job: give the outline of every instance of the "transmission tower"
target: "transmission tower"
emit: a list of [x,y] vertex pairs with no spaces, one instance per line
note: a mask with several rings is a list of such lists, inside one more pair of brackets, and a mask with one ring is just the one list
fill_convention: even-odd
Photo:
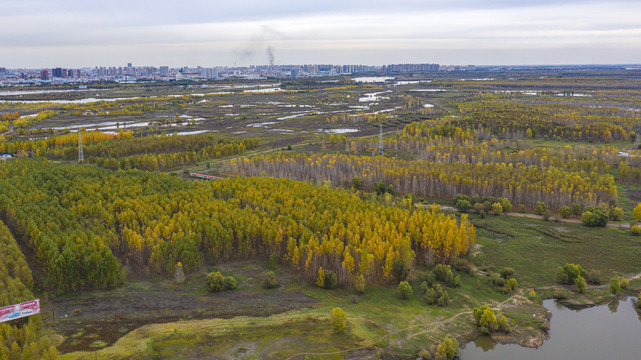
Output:
[[81,130],[78,131],[79,137],[79,146],[78,159],[78,163],[82,163],[84,162],[84,158],[82,142],[81,134]]
[[382,124],[378,126],[380,126],[379,143],[378,151],[380,156],[384,156],[383,139],[383,137]]

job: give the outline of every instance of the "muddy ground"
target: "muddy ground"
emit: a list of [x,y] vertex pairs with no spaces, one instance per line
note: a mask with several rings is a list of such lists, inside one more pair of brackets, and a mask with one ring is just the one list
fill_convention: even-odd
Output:
[[[170,279],[152,281],[146,280],[131,281],[124,287],[110,291],[96,291],[51,299],[44,309],[45,321],[59,334],[65,337],[58,349],[61,353],[86,350],[90,351],[111,345],[118,339],[132,330],[147,324],[173,322],[181,320],[216,318],[229,318],[237,316],[267,316],[296,309],[308,307],[318,301],[301,293],[285,291],[283,289],[265,290],[260,287],[261,275],[264,270],[259,263],[247,262],[227,265],[221,271],[226,275],[232,275],[240,282],[237,289],[211,293],[205,289],[205,273],[210,270],[205,269],[202,273],[192,276],[182,285],[178,285]],[[278,279],[283,283],[292,279]]]

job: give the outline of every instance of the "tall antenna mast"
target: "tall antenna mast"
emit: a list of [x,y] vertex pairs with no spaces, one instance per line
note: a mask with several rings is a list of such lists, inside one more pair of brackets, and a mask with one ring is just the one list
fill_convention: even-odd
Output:
[[380,156],[384,156],[383,139],[383,137],[382,124],[380,124],[379,144],[378,151],[379,149],[379,154]]
[[84,158],[82,141],[81,134],[81,130],[79,129],[78,133],[79,137],[79,141],[78,139],[79,144],[78,163],[82,163],[84,162]]

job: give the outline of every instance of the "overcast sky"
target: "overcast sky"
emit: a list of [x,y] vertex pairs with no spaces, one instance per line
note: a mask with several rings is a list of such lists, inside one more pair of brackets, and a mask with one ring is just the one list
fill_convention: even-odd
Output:
[[120,66],[132,61],[135,65],[203,66],[268,64],[267,47],[273,48],[276,64],[295,64],[316,63],[380,65],[394,63],[489,64],[641,64],[641,0],[608,1],[432,0],[417,1],[411,0],[223,0],[142,1],[136,0],[0,0],[0,67],[49,67]]

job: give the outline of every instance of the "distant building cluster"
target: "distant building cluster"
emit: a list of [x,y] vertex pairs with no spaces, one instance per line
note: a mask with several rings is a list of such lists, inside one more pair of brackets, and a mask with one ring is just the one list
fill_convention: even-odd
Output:
[[442,65],[434,63],[435,64],[424,63],[426,64],[395,64],[387,65],[383,66],[382,71],[386,73],[394,73],[417,72],[427,72],[450,71],[475,71],[475,65],[469,65],[465,66],[457,65]]
[[50,74],[49,69],[44,69],[40,71],[40,80],[48,80],[51,78],[72,79],[76,78],[77,79],[81,78],[81,70],[76,70],[60,68],[52,68]]
[[8,69],[0,66],[0,84],[23,83],[27,84],[48,83],[69,83],[99,81],[131,82],[139,80],[158,80],[163,81],[188,79],[193,80],[203,80],[222,79],[232,77],[252,78],[281,77],[292,77],[290,78],[352,74],[377,73],[408,73],[450,71],[475,71],[475,65],[464,67],[458,65],[420,64],[393,64],[380,66],[360,65],[311,64],[299,65],[254,65],[246,67],[191,67],[187,66],[176,68],[165,66],[156,67],[152,66],[134,66],[130,62],[126,66],[112,67],[100,67],[76,69],[57,68],[33,69]]

